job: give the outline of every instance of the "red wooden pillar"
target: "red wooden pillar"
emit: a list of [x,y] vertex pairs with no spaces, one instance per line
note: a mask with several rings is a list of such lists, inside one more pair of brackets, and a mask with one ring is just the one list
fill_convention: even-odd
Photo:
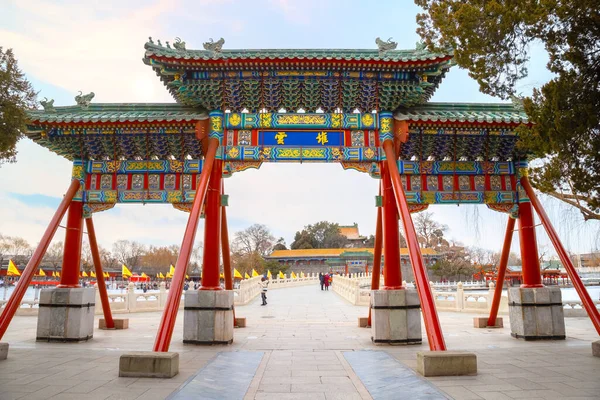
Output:
[[[377,216],[375,237],[374,248],[374,256],[372,273],[371,290],[379,290],[380,284],[381,264],[382,242],[382,207],[377,207]],[[372,318],[372,314],[371,307],[369,307],[368,326],[371,326]],[[381,186],[381,182],[380,184],[379,195],[382,196]]]
[[209,181],[208,190],[206,197],[205,211],[204,251],[202,273],[202,285],[199,290],[221,290],[219,274],[220,256],[221,226],[221,192],[222,170],[222,160],[215,160]]
[[83,203],[79,201],[72,201],[69,207],[67,215],[67,224],[65,237],[63,261],[60,283],[57,287],[64,288],[73,288],[80,287],[79,280],[81,257],[81,252],[83,229]]
[[391,181],[388,167],[385,163],[381,163],[381,169],[383,192],[383,248],[385,264],[384,275],[384,290],[394,290],[403,289],[400,265],[399,234],[398,212]]
[[39,265],[42,260],[51,241],[62,219],[78,190],[80,186],[79,180],[73,179],[57,210],[51,220],[42,238],[17,283],[13,292],[7,302],[0,315],[0,338],[1,340],[18,308],[20,307],[21,301]]
[[519,203],[519,225],[518,223],[522,265],[523,284],[520,287],[529,288],[543,287],[541,275],[541,270],[539,262],[535,229],[535,223],[533,215],[533,210],[530,202]]
[[368,274],[369,272],[369,267],[367,263],[365,266],[365,273]]
[[346,262],[345,267],[345,275],[348,276],[349,270],[348,264]]
[[[226,206],[221,206],[221,237],[222,255],[224,272],[225,284],[225,290],[233,290],[233,284],[232,271],[230,257],[230,252],[227,223],[226,210]],[[222,184],[222,194],[224,193],[224,189]]]

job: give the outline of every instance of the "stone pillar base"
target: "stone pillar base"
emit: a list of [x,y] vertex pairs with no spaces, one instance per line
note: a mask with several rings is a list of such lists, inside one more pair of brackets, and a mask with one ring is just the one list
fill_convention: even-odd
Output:
[[0,361],[3,360],[7,359],[8,352],[9,348],[9,343],[0,343]]
[[243,328],[247,326],[246,319],[245,317],[237,317],[239,318],[235,318],[234,325],[235,327],[239,328]]
[[119,377],[134,377],[157,378],[171,378],[178,374],[179,370],[179,354],[175,352],[148,352],[132,352],[121,355],[119,362]]
[[420,302],[416,289],[404,289],[402,290],[374,290],[371,292],[372,330],[372,342],[377,343],[400,344],[422,344],[421,327]]
[[41,341],[73,342],[84,341],[93,337],[95,302],[95,288],[51,288],[41,290],[40,296],[36,340]]
[[362,327],[364,328],[368,327],[368,317],[358,317],[358,327]]
[[106,326],[106,322],[104,318],[100,318],[99,321],[98,328],[102,330],[110,330],[112,329],[117,330],[128,329],[128,319],[113,319],[114,324],[114,328],[107,328]]
[[511,328],[511,335],[516,338],[528,340],[560,340],[565,339],[565,331],[564,314],[560,288],[556,287],[528,288],[523,288],[517,287],[508,289],[509,316]]
[[489,317],[475,317],[473,318],[474,328],[503,328],[503,320],[500,316],[496,318],[496,322],[494,326],[489,326],[487,325]]
[[[598,357],[600,357],[600,340],[597,341],[593,342],[592,343],[592,352],[593,356]],[[2,359],[1,356],[1,347],[0,350],[0,359]]]
[[184,309],[184,327],[183,342],[193,344],[230,344],[233,340],[233,325],[234,323],[233,310],[234,299],[232,290],[221,290],[217,291],[207,290],[199,290],[195,291],[189,290],[185,292]]
[[477,375],[477,359],[474,353],[451,351],[424,351],[422,352],[417,352],[417,372],[426,377],[435,376],[448,376]]

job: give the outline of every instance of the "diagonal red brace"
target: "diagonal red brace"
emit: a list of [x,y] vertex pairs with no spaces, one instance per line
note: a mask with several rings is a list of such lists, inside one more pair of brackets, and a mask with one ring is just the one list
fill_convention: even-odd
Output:
[[185,231],[179,256],[176,263],[174,275],[172,279],[171,285],[155,341],[154,347],[154,351],[159,352],[167,352],[169,348],[180,303],[184,282],[185,275],[192,251],[202,206],[206,195],[209,179],[214,163],[216,152],[219,146],[219,139],[209,139],[208,149],[206,153],[189,218]]
[[110,329],[114,329],[115,325],[113,320],[105,282],[104,273],[102,267],[93,221],[91,216],[85,219],[90,247],[95,269],[96,278],[104,316],[105,320],[106,328]]
[[506,230],[501,256],[499,264],[497,277],[495,290],[489,317],[486,325],[491,327],[495,326],[498,311],[502,293],[503,285],[505,277],[513,234],[515,223],[515,219],[509,217]]
[[441,351],[446,350],[446,347],[435,305],[435,303],[425,268],[416,233],[400,178],[398,167],[396,163],[397,158],[395,154],[392,140],[385,140],[382,146],[386,155],[386,160],[398,208],[403,224],[411,262],[420,299],[429,344],[432,351]]
[[598,334],[600,334],[600,314],[578,274],[567,252],[563,246],[546,213],[536,195],[534,190],[526,176],[520,179],[521,184],[528,196],[532,205],[536,211],[546,231],[558,254],[560,259],[568,274],[582,302],[583,306],[586,310]]
[[16,312],[19,307],[25,293],[39,265],[42,260],[51,241],[64,215],[80,187],[80,180],[73,179],[64,197],[51,220],[41,240],[32,256],[18,281],[14,291],[8,301],[0,317],[0,339],[2,338]]

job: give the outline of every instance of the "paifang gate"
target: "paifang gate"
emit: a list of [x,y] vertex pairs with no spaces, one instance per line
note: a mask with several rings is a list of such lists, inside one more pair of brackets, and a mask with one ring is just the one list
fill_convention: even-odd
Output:
[[[339,162],[343,168],[364,172],[381,182],[377,198],[378,214],[372,289],[379,289],[379,262],[382,250],[386,263],[383,288],[392,293],[409,293],[402,285],[398,242],[399,220],[403,223],[430,348],[438,351],[446,348],[411,216],[433,204],[481,204],[507,214],[508,224],[499,275],[505,270],[515,219],[519,221],[518,227],[523,263],[523,291],[542,288],[532,209],[536,209],[574,283],[595,326],[600,333],[600,318],[527,179],[527,153],[516,150],[517,126],[529,123],[519,100],[509,104],[432,103],[428,101],[453,63],[453,53],[431,53],[421,45],[412,50],[396,50],[395,43],[378,41],[378,49],[352,50],[335,49],[223,50],[224,40],[205,43],[203,50],[186,50],[184,41],[165,46],[150,39],[145,45],[144,62],[152,68],[177,102],[170,104],[93,104],[94,93],[76,96],[76,106],[54,107],[52,101],[43,101],[44,110],[30,111],[27,137],[73,162],[72,183],[0,318],[0,338],[4,333],[63,215],[69,210],[60,289],[78,288],[83,220],[87,224],[98,273],[102,277],[91,215],[121,203],[167,203],[190,214],[165,309],[156,338],[154,351],[168,351],[192,247],[201,213],[205,215],[202,290],[194,293],[196,305],[186,303],[186,312],[233,310],[228,294],[232,288],[223,178],[267,162]],[[388,318],[396,310],[418,309],[419,302],[410,306],[407,294],[403,304],[394,304],[388,295],[383,306],[372,301],[373,318]],[[518,332],[513,329],[513,336],[529,338],[564,338],[556,325],[547,332]],[[231,343],[232,337],[205,336],[187,339],[193,343]],[[499,278],[495,303],[487,325],[494,326],[503,278]],[[383,337],[378,341],[402,343],[420,342],[420,337]],[[222,252],[227,290],[219,288],[219,260]],[[536,306],[536,300],[514,303],[523,309]],[[108,301],[102,278],[98,279],[102,301]],[[108,303],[104,307],[107,326],[113,324]]]

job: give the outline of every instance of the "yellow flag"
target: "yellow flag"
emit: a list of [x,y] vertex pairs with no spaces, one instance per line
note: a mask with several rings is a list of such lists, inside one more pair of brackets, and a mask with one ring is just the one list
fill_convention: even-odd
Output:
[[110,278],[110,274],[107,272],[105,272],[104,275],[105,278]]
[[240,272],[236,269],[234,267],[234,278],[244,279],[243,278],[243,277]]
[[256,269],[252,269],[252,277],[256,277],[261,276],[254,270]]
[[54,270],[52,273],[52,277],[56,277],[56,274]]
[[175,269],[173,265],[171,264],[170,266],[169,273],[171,276],[172,277],[174,275],[175,271]]
[[250,275],[249,276],[247,272],[245,272],[245,279],[250,279],[251,278]]
[[97,277],[94,271],[91,271],[90,274],[90,276],[96,278]]
[[125,280],[133,275],[130,270],[129,270],[125,264],[122,264],[122,276]]
[[159,274],[159,278],[164,279],[165,277],[161,271]]
[[172,277],[173,277],[171,273],[169,273],[171,272],[167,273],[166,278],[172,279]]
[[292,279],[297,279],[297,274],[296,276],[295,272],[292,271],[291,276]]
[[186,273],[185,278],[185,279],[189,280],[190,279],[188,275]]
[[43,270],[43,269],[40,268],[39,275],[40,276],[46,276],[46,274]]
[[220,273],[219,277],[221,278],[219,279],[224,279],[224,274],[222,273]]
[[301,278],[305,278],[305,276],[303,272],[304,271],[301,271],[300,276]]
[[60,272],[56,272],[56,277],[60,277]]
[[143,278],[147,278],[148,277],[143,271],[142,274],[140,276]]
[[270,280],[272,277],[272,275],[269,269],[267,272],[267,276]]
[[81,275],[83,277],[88,277],[88,275],[84,270]]
[[11,259],[9,262],[7,273],[8,276],[20,276],[21,274]]
[[286,277],[283,273],[282,271],[279,271],[278,277],[282,279],[285,279]]

